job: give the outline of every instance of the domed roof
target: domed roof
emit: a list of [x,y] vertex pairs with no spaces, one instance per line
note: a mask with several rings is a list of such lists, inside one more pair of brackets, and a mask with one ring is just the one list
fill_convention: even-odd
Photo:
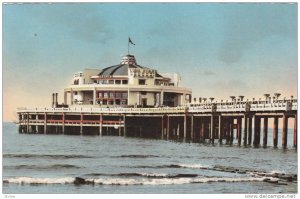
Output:
[[[103,69],[102,70],[98,75],[101,76],[128,76],[128,68],[136,68],[145,69],[149,69],[149,68],[141,66],[137,64],[134,56],[132,55],[127,55],[123,57],[121,63],[117,65],[110,66]],[[156,77],[160,77],[162,76],[157,73],[156,72]]]

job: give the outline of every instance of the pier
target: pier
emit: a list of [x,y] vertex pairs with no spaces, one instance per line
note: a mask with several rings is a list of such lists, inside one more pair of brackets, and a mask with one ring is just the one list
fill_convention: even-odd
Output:
[[[135,108],[113,107],[108,108],[100,107],[94,107],[46,108],[21,108],[17,110],[19,127],[19,133],[58,134],[89,135],[103,135],[156,138],[169,139],[177,139],[190,140],[194,142],[208,142],[212,144],[216,143],[232,145],[235,139],[239,146],[267,147],[268,140],[268,134],[271,133],[273,138],[273,147],[278,147],[278,128],[282,126],[282,148],[287,148],[288,139],[293,139],[293,147],[297,147],[297,99],[243,101],[242,99],[229,102],[207,102],[191,103],[185,106],[153,108]],[[288,138],[288,122],[294,119],[294,128],[293,137]],[[268,132],[270,126],[272,126],[272,131]]]

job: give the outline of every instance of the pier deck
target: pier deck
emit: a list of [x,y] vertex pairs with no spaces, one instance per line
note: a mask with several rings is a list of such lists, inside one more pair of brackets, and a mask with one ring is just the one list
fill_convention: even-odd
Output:
[[[20,133],[44,133],[81,134],[112,135],[127,136],[158,137],[170,139],[179,138],[190,139],[194,141],[203,141],[208,140],[213,144],[216,138],[222,144],[224,139],[227,144],[232,144],[235,137],[239,145],[245,145],[261,146],[261,129],[262,131],[262,146],[266,147],[268,134],[269,119],[273,119],[273,146],[277,148],[278,142],[278,126],[282,126],[282,147],[287,148],[287,131],[289,118],[294,118],[294,123],[293,146],[297,148],[297,99],[292,100],[260,101],[246,101],[230,102],[208,103],[192,103],[186,106],[176,107],[148,108],[125,108],[117,107],[113,108],[95,107],[46,108],[19,108],[17,112]],[[280,119],[283,125],[278,125]],[[260,127],[263,120],[263,128]]]

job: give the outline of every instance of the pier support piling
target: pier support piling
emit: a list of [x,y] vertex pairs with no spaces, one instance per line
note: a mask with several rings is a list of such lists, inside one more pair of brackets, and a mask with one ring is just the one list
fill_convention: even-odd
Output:
[[285,150],[287,147],[287,138],[288,130],[287,132],[288,122],[288,116],[284,114],[283,119],[283,123],[282,138],[282,146]]
[[194,140],[195,137],[194,132],[194,117],[195,116],[191,115],[191,140]]
[[223,130],[222,117],[223,116],[219,115],[219,123],[218,127],[219,125],[218,131],[219,143],[222,144],[223,134],[222,136]]
[[242,124],[242,118],[240,117],[238,118],[237,119],[237,134],[238,144],[240,147],[241,143],[241,138]]
[[201,130],[200,131],[200,140],[202,143],[205,139],[205,118],[204,117],[200,117]]
[[234,135],[234,118],[230,118],[229,120],[230,124],[230,145],[234,144],[233,143]]
[[265,117],[264,120],[263,135],[263,147],[267,147],[267,143],[268,131],[268,117]]
[[273,128],[273,147],[276,148],[277,148],[278,144],[278,117],[274,117]]
[[248,118],[248,145],[251,145],[252,143],[252,124],[253,118],[254,117],[250,116]]
[[260,143],[260,129],[261,127],[260,125],[261,121],[260,123],[261,118],[257,116],[254,116],[254,136],[253,145],[256,147],[258,147]]
[[184,117],[184,121],[183,128],[184,134],[183,138],[186,139],[187,137],[187,116],[185,113]]
[[210,128],[210,140],[213,145],[214,143],[214,136],[215,138],[214,133],[214,128],[215,130],[214,121],[214,117],[215,116],[211,115]]
[[244,118],[244,130],[243,141],[243,145],[246,146],[247,144],[247,140],[248,126],[248,119],[249,119],[245,113]]
[[294,120],[294,128],[293,141],[293,145],[296,149],[297,147],[297,115],[296,113]]

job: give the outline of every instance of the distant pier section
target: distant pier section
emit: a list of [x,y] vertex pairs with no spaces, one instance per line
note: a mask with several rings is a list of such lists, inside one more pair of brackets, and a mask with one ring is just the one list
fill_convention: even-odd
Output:
[[[218,142],[222,144],[232,144],[235,138],[238,145],[252,145],[256,147],[261,146],[266,147],[268,142],[268,133],[272,133],[274,147],[278,147],[278,139],[282,139],[282,147],[286,149],[288,139],[293,139],[293,146],[297,148],[297,99],[272,99],[268,97],[264,100],[243,101],[243,97],[238,98],[232,97],[230,102],[214,102],[211,98],[209,103],[205,98],[190,103],[184,106],[173,107],[145,108],[115,107],[73,107],[67,108],[63,107],[59,108],[21,108],[17,111],[19,119],[19,133],[61,134],[96,135],[130,136],[135,137],[146,137],[168,139],[186,139],[198,142],[208,142],[213,143]],[[288,138],[288,122],[292,119],[294,120],[293,137]],[[278,138],[278,132],[279,126],[282,126],[282,137]],[[268,126],[273,126],[272,132],[268,132]]]

